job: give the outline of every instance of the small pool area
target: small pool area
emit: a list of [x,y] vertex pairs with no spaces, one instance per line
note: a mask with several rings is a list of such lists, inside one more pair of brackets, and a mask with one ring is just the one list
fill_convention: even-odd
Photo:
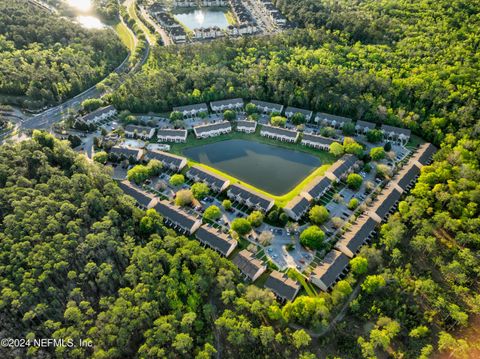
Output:
[[191,30],[199,28],[219,27],[221,29],[226,29],[229,24],[225,14],[226,14],[226,10],[218,9],[197,9],[193,10],[183,10],[174,14],[175,18]]
[[252,141],[242,140],[227,140],[211,144],[188,148],[183,150],[183,154],[194,161],[210,166],[260,189],[278,196],[286,194],[318,167],[322,165],[320,159],[310,154]]

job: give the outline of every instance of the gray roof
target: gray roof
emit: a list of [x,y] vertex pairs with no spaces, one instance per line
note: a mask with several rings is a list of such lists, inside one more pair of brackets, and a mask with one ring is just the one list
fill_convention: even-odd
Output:
[[104,107],[103,107],[93,111],[83,116],[82,118],[84,121],[88,121],[93,119],[98,116],[100,116],[105,113],[107,113],[112,110],[114,110],[116,111],[115,107],[111,105],[108,106]]
[[381,130],[385,132],[393,132],[397,134],[398,135],[402,134],[407,137],[408,137],[411,135],[411,131],[408,129],[383,124],[381,127]]
[[261,130],[264,131],[274,134],[282,136],[289,137],[293,139],[297,137],[299,133],[295,130],[291,130],[283,128],[271,126],[269,125],[263,125]]
[[359,120],[356,122],[356,126],[359,126],[363,128],[367,128],[371,130],[375,128],[376,126],[376,124],[375,123]]
[[190,215],[185,212],[179,207],[175,206],[171,204],[166,200],[162,200],[157,203],[154,208],[165,220],[180,227],[185,230],[190,232],[196,223],[197,223],[198,219]]
[[229,99],[217,101],[214,101],[210,102],[210,104],[212,108],[218,106],[238,105],[242,105],[243,108],[244,102],[242,98],[235,98],[233,99]]
[[320,264],[312,271],[311,276],[315,276],[319,278],[328,288],[332,286],[336,281],[343,271],[349,264],[349,257],[337,250],[333,250],[328,253]]
[[303,133],[303,140],[313,142],[324,145],[329,146],[334,142],[338,142],[335,140],[321,136],[310,134]]
[[305,213],[306,210],[310,207],[310,203],[305,197],[301,196],[295,196],[285,207],[286,209],[290,209],[295,215],[299,216]]
[[351,154],[347,154],[343,156],[332,165],[327,171],[327,172],[331,173],[337,178],[339,178],[344,174],[357,162],[357,158],[353,155]]
[[198,240],[216,250],[223,254],[225,256],[229,253],[232,248],[236,247],[237,243],[234,239],[230,238],[226,235],[210,227],[205,226],[201,226],[198,230],[195,235]]
[[402,168],[398,173],[396,177],[397,177],[397,182],[398,186],[404,190],[408,189],[407,188],[412,182],[412,181],[418,177],[420,173],[420,169],[414,164],[408,165],[408,164]]
[[229,180],[222,177],[212,172],[197,166],[192,166],[187,173],[187,176],[194,176],[199,177],[202,181],[206,182],[209,186],[214,186],[218,188],[222,188]]
[[208,112],[208,107],[206,103],[201,103],[197,104],[194,104],[182,106],[178,106],[173,108],[173,111],[184,112],[182,111],[187,111],[196,110],[199,112]]
[[145,126],[132,125],[128,125],[123,129],[127,132],[132,132],[132,133],[136,132],[139,134],[146,133],[144,134],[149,134],[153,128]]
[[183,129],[158,129],[157,134],[158,137],[170,136],[173,137],[180,137],[185,138],[187,135],[187,130]]
[[281,113],[283,109],[283,105],[274,103],[256,100],[252,100],[251,103],[256,105],[258,107],[267,107],[273,110],[274,111]]
[[419,163],[423,165],[425,165],[429,164],[434,154],[437,152],[437,148],[430,143],[426,143],[422,145],[421,145],[417,151],[416,155]]
[[231,129],[231,126],[230,122],[226,121],[221,121],[223,122],[220,122],[202,125],[196,126],[195,125],[194,129],[197,134],[199,134],[208,132],[223,129]]
[[265,283],[265,287],[271,290],[278,296],[282,298],[290,301],[294,300],[300,288],[300,286],[298,282],[291,279],[286,275],[274,270],[268,277]]
[[326,113],[318,112],[316,116],[316,118],[320,120],[320,121],[325,119],[329,121],[335,121],[339,123],[348,123],[352,122],[352,119],[346,117],[328,114]]
[[141,149],[127,148],[125,147],[115,146],[111,148],[110,152],[118,155],[119,156],[123,156],[127,158],[131,157],[135,158],[139,157],[138,156],[142,151]]
[[400,198],[402,194],[392,186],[391,187],[385,188],[383,192],[377,197],[376,201],[372,210],[375,213],[383,220],[390,211],[396,204]]
[[145,156],[145,158],[149,160],[154,159],[158,160],[164,164],[173,165],[176,167],[180,167],[180,166],[185,159],[184,157],[177,156],[166,152],[153,150],[149,150]]
[[237,126],[244,127],[255,128],[257,124],[257,122],[255,121],[242,120],[238,120],[237,122]]
[[239,196],[245,200],[249,199],[251,203],[256,204],[265,211],[270,207],[273,201],[274,200],[270,198],[241,185],[237,184],[230,185],[229,191],[236,196]]
[[357,219],[357,221],[343,236],[337,243],[340,244],[345,245],[352,253],[356,253],[360,248],[368,239],[369,235],[374,231],[377,224],[373,219],[367,216],[362,216]]
[[236,256],[232,258],[232,262],[239,268],[242,273],[251,279],[253,278],[260,268],[265,267],[264,263],[254,257],[253,253],[246,250],[241,250]]
[[296,113],[300,113],[304,115],[307,120],[309,120],[313,114],[312,111],[304,109],[293,107],[290,106],[285,109],[285,114],[290,112],[295,114]]
[[331,184],[331,180],[324,176],[322,177],[318,177],[313,180],[306,189],[305,192],[306,192],[313,198],[317,200],[321,193],[323,193]]
[[150,205],[150,204],[155,198],[154,196],[144,191],[130,182],[126,180],[119,182],[118,183],[119,186],[125,194],[134,198],[138,204],[146,208]]

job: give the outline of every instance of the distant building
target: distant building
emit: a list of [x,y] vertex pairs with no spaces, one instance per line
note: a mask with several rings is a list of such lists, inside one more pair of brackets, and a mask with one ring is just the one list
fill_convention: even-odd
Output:
[[272,208],[274,204],[274,200],[268,197],[254,191],[246,187],[236,184],[231,185],[227,193],[227,195],[230,199],[239,203],[244,204],[250,208],[260,210],[266,213]]
[[182,142],[186,142],[187,136],[187,130],[183,129],[158,129],[157,131],[157,135],[158,141],[163,142],[173,142],[177,143]]
[[330,145],[336,141],[332,139],[321,136],[310,134],[304,133],[302,139],[301,143],[303,145],[323,150],[327,151],[330,149]]
[[259,260],[254,257],[253,253],[246,250],[241,250],[232,260],[233,264],[237,266],[244,275],[244,276],[248,278],[253,282],[266,271],[266,266],[263,262]]
[[221,192],[225,190],[230,184],[230,180],[226,179],[221,176],[214,173],[198,166],[192,166],[186,174],[187,178],[188,178],[196,182],[202,182],[206,184],[209,188],[215,192]]
[[420,169],[414,161],[410,161],[394,176],[393,180],[396,184],[401,190],[401,192],[408,191],[414,186],[420,174]]
[[187,213],[179,207],[171,204],[167,200],[163,200],[156,203],[157,204],[153,207],[163,218],[165,224],[169,226],[182,233],[191,235],[201,226],[202,222],[201,220]]
[[270,289],[277,297],[283,301],[293,301],[297,295],[300,289],[300,286],[298,282],[289,278],[287,275],[274,270],[267,279],[265,283],[265,288]]
[[152,139],[155,133],[155,129],[151,127],[140,126],[134,125],[127,125],[124,130],[127,137],[134,138],[140,138],[146,140]]
[[96,123],[103,120],[111,117],[117,114],[117,110],[111,105],[104,107],[93,111],[83,116],[82,119],[85,123]]
[[323,126],[327,126],[335,128],[343,128],[344,124],[352,123],[352,119],[350,118],[323,113],[317,113],[316,117],[315,118],[315,122]]
[[311,201],[311,197],[307,198],[304,196],[300,195],[293,198],[284,208],[285,213],[293,220],[297,221],[303,217],[307,213],[310,206]]
[[155,205],[158,200],[152,195],[129,181],[125,180],[117,183],[125,194],[132,197],[137,203],[139,207],[143,209],[147,209],[151,208]]
[[383,133],[385,142],[386,141],[391,141],[396,142],[402,145],[405,145],[409,140],[411,135],[411,131],[408,129],[401,128],[388,125],[383,124],[385,125],[382,125],[381,130]]
[[195,235],[198,240],[224,256],[228,257],[238,245],[238,242],[227,235],[217,230],[207,226],[203,225],[197,231]]
[[110,153],[114,155],[120,160],[129,160],[131,159],[137,162],[141,160],[143,156],[144,152],[142,149],[131,148],[125,147],[115,146],[111,148]]
[[223,122],[212,123],[196,126],[193,129],[195,134],[197,138],[202,138],[215,137],[224,134],[231,133],[231,125],[229,121],[221,121]]
[[392,183],[385,187],[380,195],[376,199],[371,208],[368,212],[370,217],[379,223],[385,221],[396,209],[398,203],[400,199],[402,193],[395,184],[396,183]]
[[336,182],[340,181],[347,177],[347,175],[351,173],[355,170],[358,159],[354,155],[350,154],[346,154],[338,160],[326,171],[325,176],[331,180],[331,181]]
[[374,233],[377,222],[371,218],[367,216],[362,216],[357,219],[356,223],[344,233],[341,239],[335,244],[335,248],[337,249],[349,257],[353,258],[364,244],[371,240]]
[[210,106],[213,112],[218,113],[222,113],[227,110],[230,110],[240,112],[244,110],[244,102],[242,98],[236,98],[234,99],[230,99],[218,101],[214,101],[210,102]]
[[435,146],[430,143],[425,143],[421,145],[420,145],[416,151],[413,157],[414,160],[417,161],[418,165],[421,166],[429,165],[432,163],[433,155],[437,152],[437,148]]
[[358,135],[359,134],[366,134],[367,132],[372,130],[376,128],[376,124],[374,123],[363,121],[360,120],[356,122],[355,129]]
[[237,125],[236,127],[237,131],[248,133],[253,133],[256,131],[257,123],[256,121],[239,120],[238,122],[237,120]]
[[293,143],[297,141],[300,133],[295,130],[291,130],[283,128],[267,125],[263,125],[260,132],[261,136],[267,137],[285,142],[289,142]]
[[310,275],[310,281],[322,290],[327,291],[339,280],[346,274],[346,271],[349,264],[349,259],[346,255],[341,252],[336,250],[332,250],[327,254],[323,260],[318,266],[314,268]]
[[151,150],[146,153],[145,158],[148,161],[154,159],[160,161],[164,167],[165,167],[176,172],[180,172],[187,164],[187,159],[183,157],[172,154],[167,152]]
[[253,100],[250,102],[255,105],[256,105],[258,111],[267,114],[277,113],[280,114],[282,113],[284,106],[280,104],[277,104],[263,101]]
[[299,113],[303,115],[305,118],[307,123],[308,122],[311,120],[313,113],[312,111],[298,108],[294,107],[287,107],[285,110],[285,116],[290,120],[295,114]]
[[206,103],[199,103],[201,104],[197,104],[182,106],[174,107],[172,111],[179,112],[182,114],[184,118],[192,118],[197,117],[200,113],[204,113],[208,114],[208,107]]

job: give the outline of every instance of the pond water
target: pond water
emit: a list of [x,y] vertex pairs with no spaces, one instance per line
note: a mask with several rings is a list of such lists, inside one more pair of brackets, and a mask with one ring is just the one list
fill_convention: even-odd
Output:
[[292,189],[315,169],[321,165],[321,161],[316,157],[306,153],[246,140],[228,140],[211,144],[185,149],[182,153],[193,160],[220,170],[251,185],[275,195],[283,195]]
[[198,28],[207,28],[215,26],[219,27],[221,29],[226,29],[229,24],[225,15],[225,11],[218,9],[197,9],[193,10],[187,10],[174,14],[175,18],[182,23],[191,30]]
[[81,26],[87,29],[101,29],[106,27],[107,26],[103,23],[97,18],[93,16],[85,16],[81,15],[83,16],[77,16],[75,19]]
[[86,12],[91,10],[93,6],[92,1],[93,0],[64,0],[68,5],[76,10],[83,12]]

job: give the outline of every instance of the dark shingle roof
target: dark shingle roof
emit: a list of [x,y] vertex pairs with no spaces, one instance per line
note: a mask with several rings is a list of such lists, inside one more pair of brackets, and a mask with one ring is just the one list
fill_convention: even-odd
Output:
[[263,125],[261,131],[263,131],[271,133],[277,135],[288,137],[294,139],[298,136],[298,132],[294,130],[291,130],[283,128],[266,125]]
[[152,128],[150,127],[134,125],[127,125],[124,130],[127,132],[131,132],[133,133],[135,132],[139,134],[144,134],[148,135],[151,132]]
[[222,188],[227,182],[230,182],[228,180],[212,172],[194,165],[187,173],[187,176],[194,176],[199,177],[202,181],[206,182],[209,186],[214,186],[218,188]]
[[348,123],[352,122],[352,119],[346,117],[333,115],[319,112],[318,114],[317,112],[316,119],[317,119],[321,121],[325,119],[329,121],[335,121],[338,123]]
[[369,235],[375,228],[377,224],[373,219],[367,216],[362,216],[357,219],[357,221],[343,236],[337,243],[337,244],[346,246],[352,253],[356,253],[360,248],[367,240]]
[[313,198],[317,199],[320,195],[322,193],[331,185],[331,180],[324,176],[322,177],[318,177],[313,180],[305,190],[306,194],[307,193]]
[[229,189],[229,193],[230,192],[236,196],[239,196],[245,200],[249,199],[251,203],[258,205],[261,208],[266,211],[270,207],[273,202],[273,199],[256,192],[246,187],[237,184],[233,184]]
[[273,110],[274,111],[281,113],[283,108],[283,105],[274,103],[256,100],[252,100],[251,103],[256,105],[258,107],[267,107]]
[[353,155],[351,154],[347,154],[343,156],[332,165],[327,171],[327,172],[332,174],[337,178],[339,178],[345,173],[357,162],[357,158]]
[[309,208],[310,204],[310,203],[305,197],[301,196],[295,196],[285,207],[285,208],[290,209],[294,214],[298,216],[304,213]]
[[183,157],[177,156],[166,152],[160,151],[150,150],[152,151],[148,151],[145,157],[149,160],[154,159],[158,160],[163,163],[176,166],[176,167],[180,167],[181,163],[186,159]]
[[210,102],[211,108],[216,107],[232,105],[236,106],[241,105],[243,106],[244,103],[242,98],[235,98],[233,99],[229,99],[217,101],[214,101]]
[[412,132],[408,129],[383,124],[381,127],[381,130],[388,133],[393,132],[397,134],[398,135],[402,134],[405,136],[409,137],[411,133]]
[[308,134],[304,133],[303,136],[303,140],[304,140],[317,143],[320,144],[330,146],[333,142],[337,142],[335,140],[321,136],[314,135],[312,134]]
[[111,148],[111,152],[120,156],[125,156],[126,158],[130,157],[137,158],[142,151],[141,149],[126,148],[126,147],[115,146]]
[[117,110],[111,105],[104,107],[93,111],[83,116],[82,119],[87,122],[98,116],[100,116],[105,113],[107,113],[112,110]]
[[235,248],[238,242],[230,238],[226,235],[212,228],[205,226],[201,226],[198,230],[195,235],[197,239],[204,243],[212,248],[217,250],[225,256],[232,250],[232,247]]
[[390,211],[395,205],[401,197],[401,193],[396,189],[392,185],[391,187],[385,188],[381,194],[381,195],[377,197],[376,201],[372,210],[375,213],[383,220]]
[[265,267],[264,263],[254,257],[253,253],[246,250],[241,250],[232,260],[233,264],[237,266],[243,274],[252,279],[260,268]]
[[208,108],[206,103],[201,103],[199,104],[195,104],[182,106],[174,107],[173,110],[176,111],[180,112],[187,111],[196,110],[202,112],[208,112]]
[[146,208],[150,205],[155,198],[154,196],[144,191],[140,188],[134,185],[130,182],[126,180],[124,181],[118,182],[119,187],[120,187],[125,194],[132,197],[136,200],[138,204]]
[[190,215],[185,212],[179,207],[175,206],[164,200],[159,202],[153,207],[157,212],[164,217],[164,219],[179,226],[184,230],[191,231],[198,219]]
[[286,275],[274,270],[267,279],[265,283],[265,287],[273,291],[278,296],[287,300],[292,301],[296,296],[300,288],[300,286],[298,282],[291,279]]
[[377,124],[365,121],[359,120],[356,122],[356,126],[358,126],[362,128],[375,129],[376,125]]
[[327,254],[323,260],[313,271],[311,275],[319,278],[328,288],[332,286],[338,278],[349,263],[349,258],[344,254],[336,250],[332,250]]
[[183,129],[158,129],[157,136],[160,137],[166,136],[179,137],[185,138],[187,135],[187,131]]
[[414,164],[408,164],[405,166],[398,172],[396,180],[398,185],[402,190],[406,190],[407,188],[412,182],[420,173],[420,169]]
[[255,128],[257,124],[255,121],[241,120],[237,121],[237,127],[242,127]]
[[196,126],[194,128],[195,132],[198,134],[204,133],[217,130],[224,129],[231,129],[231,125],[229,121],[224,121],[222,122],[214,123]]
[[422,145],[421,145],[417,151],[416,155],[418,159],[418,162],[422,164],[423,165],[428,165],[431,160],[433,156],[437,151],[437,148],[430,143],[426,143]]
[[292,114],[299,113],[300,113],[304,115],[307,120],[309,120],[310,119],[312,115],[312,111],[304,109],[293,107],[290,106],[285,109],[285,114],[290,113],[294,113]]

